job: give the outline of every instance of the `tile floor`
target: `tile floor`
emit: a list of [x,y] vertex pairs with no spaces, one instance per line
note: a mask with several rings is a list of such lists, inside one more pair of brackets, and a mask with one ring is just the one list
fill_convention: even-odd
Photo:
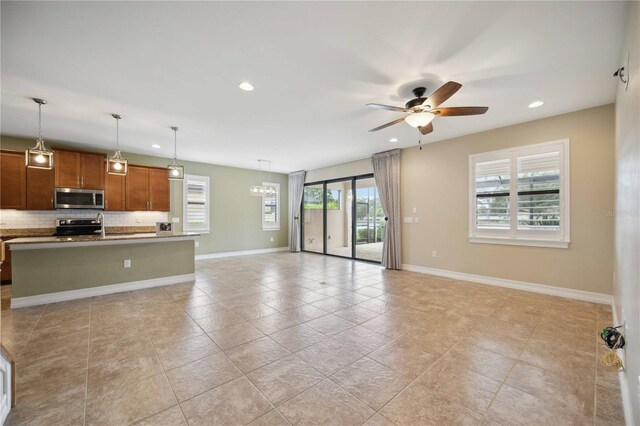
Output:
[[7,424],[54,425],[181,425],[283,425],[292,424],[379,425],[518,424],[547,425],[624,424],[616,374],[604,371],[596,361],[602,352],[596,330],[611,321],[610,307],[400,271],[385,271],[377,265],[311,254],[277,254],[198,261],[195,282],[9,311],[10,287],[2,287],[2,340],[17,358],[17,404]]

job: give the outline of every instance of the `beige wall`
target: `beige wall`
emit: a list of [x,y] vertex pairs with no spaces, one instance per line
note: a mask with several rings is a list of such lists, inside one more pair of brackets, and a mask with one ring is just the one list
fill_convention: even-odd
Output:
[[[608,294],[612,292],[612,274],[613,220],[607,212],[613,209],[613,190],[614,110],[612,105],[599,107],[425,145],[421,151],[416,148],[404,149],[401,154],[401,203],[403,216],[417,216],[421,221],[417,224],[403,224],[403,263],[446,270]],[[469,155],[517,146],[570,138],[571,200],[571,244],[569,249],[545,248],[469,243]],[[437,250],[437,257],[432,257],[432,250]],[[412,207],[417,208],[417,213],[412,213]]]
[[[249,186],[259,184],[259,171],[194,162],[182,161],[186,174],[210,176],[211,204],[210,218],[211,224],[211,232],[198,238],[199,246],[196,250],[196,254],[204,254],[259,249],[283,247],[288,245],[288,178],[286,174],[272,173],[272,182],[280,183],[281,195],[281,210],[280,231],[262,231],[261,212],[261,198],[249,195]],[[182,194],[183,190],[181,181],[171,181],[171,208],[170,217],[179,217],[181,221],[177,229],[182,230],[182,213],[183,207]],[[123,153],[131,164],[165,167],[171,159],[127,153]],[[32,145],[34,140],[4,136],[0,136],[0,147],[4,149],[23,150]],[[48,146],[64,146],[99,152],[106,151],[67,142],[55,142],[47,141]],[[272,236],[274,241],[269,241]]]
[[305,178],[305,182],[307,183],[320,181],[361,175],[373,173],[373,169],[370,158],[366,158],[349,162],[312,170],[307,171]]
[[624,46],[621,50],[621,65],[625,63],[629,51],[629,65],[625,70],[630,73],[629,88],[625,91],[623,83],[617,83],[615,124],[616,142],[615,259],[614,301],[618,323],[627,323],[625,356],[626,370],[621,374],[623,394],[627,396],[627,424],[632,425],[640,424],[640,329],[640,79],[640,2],[627,2]]

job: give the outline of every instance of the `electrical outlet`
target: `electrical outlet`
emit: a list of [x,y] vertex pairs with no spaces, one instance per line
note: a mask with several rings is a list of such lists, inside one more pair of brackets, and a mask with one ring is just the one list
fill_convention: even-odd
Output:
[[197,241],[195,241],[195,247],[198,248],[199,246],[199,242]]
[[432,250],[432,257],[435,257],[433,258],[437,257],[437,252],[436,250]]
[[173,223],[180,223],[180,217],[173,217],[172,220]]
[[124,259],[124,268],[130,268],[131,266],[131,259]]
[[412,213],[417,213],[417,208],[415,207],[412,208]]
[[419,223],[419,217],[415,216],[417,217],[414,217],[414,223]]
[[270,237],[270,242],[274,242],[274,238],[272,237]]

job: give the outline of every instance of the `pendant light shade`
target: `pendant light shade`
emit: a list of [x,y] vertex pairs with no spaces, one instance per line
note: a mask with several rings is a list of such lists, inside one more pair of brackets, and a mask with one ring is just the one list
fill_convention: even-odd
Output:
[[122,157],[121,153],[119,149],[119,121],[121,118],[121,116],[117,114],[112,114],[113,118],[116,119],[116,149],[113,155],[107,159],[107,166],[106,170],[108,174],[117,175],[127,175],[128,169],[128,161]]
[[45,100],[37,98],[32,99],[38,104],[38,135],[35,147],[27,149],[25,155],[26,166],[29,168],[46,169],[53,169],[53,151],[47,149],[41,136],[41,111],[42,105],[46,104]]
[[172,126],[171,128],[174,132],[174,155],[172,163],[168,165],[167,170],[168,168],[168,178],[171,180],[184,180],[184,166],[177,164],[177,135],[178,127]]

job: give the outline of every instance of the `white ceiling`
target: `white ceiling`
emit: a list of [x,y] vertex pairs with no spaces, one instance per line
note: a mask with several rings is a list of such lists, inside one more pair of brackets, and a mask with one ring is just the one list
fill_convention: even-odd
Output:
[[[47,98],[43,121],[45,139],[68,141],[109,149],[115,144],[113,112],[121,114],[121,145],[124,151],[172,157],[172,125],[178,125],[179,158],[257,169],[257,158],[273,160],[273,169],[284,172],[314,168],[365,157],[379,151],[417,144],[418,131],[402,123],[374,134],[366,130],[402,116],[392,112],[364,109],[367,102],[402,105],[418,82],[427,84],[429,93],[447,80],[459,81],[464,87],[443,106],[486,105],[491,108],[485,116],[436,118],[434,132],[422,139],[426,143],[613,102],[616,82],[611,73],[617,68],[622,36],[624,2],[281,2],[185,3],[179,2],[1,2],[2,134],[32,137],[36,134],[37,109],[30,97]],[[243,92],[236,86],[246,79],[257,87],[253,92]],[[529,109],[527,105],[536,98],[546,101],[542,108]],[[395,145],[388,142],[392,136],[400,139]],[[150,146],[155,143],[162,145],[159,151]]]

